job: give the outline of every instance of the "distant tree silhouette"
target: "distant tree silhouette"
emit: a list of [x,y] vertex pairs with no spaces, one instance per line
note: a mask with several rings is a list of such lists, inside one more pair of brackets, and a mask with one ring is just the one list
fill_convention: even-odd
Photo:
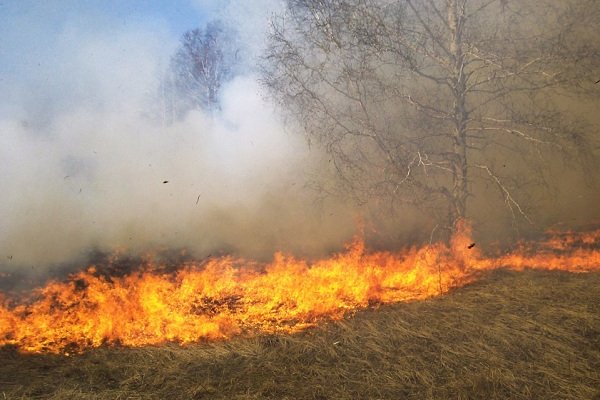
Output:
[[182,117],[190,110],[199,109],[212,113],[220,109],[220,98],[222,85],[233,77],[239,64],[237,38],[235,32],[217,20],[207,24],[205,28],[197,28],[184,33],[179,47],[171,59],[169,69],[161,85],[164,117],[166,121],[171,122]]

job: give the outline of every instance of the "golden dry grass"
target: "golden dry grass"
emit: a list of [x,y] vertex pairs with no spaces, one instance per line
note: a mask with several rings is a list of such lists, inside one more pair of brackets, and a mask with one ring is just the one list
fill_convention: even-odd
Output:
[[77,356],[23,355],[10,348],[0,349],[0,399],[342,399],[600,399],[600,273],[582,274],[530,271],[520,272],[494,271],[476,283],[439,298],[407,304],[398,304],[359,312],[353,317],[291,336],[266,336],[251,338],[237,338],[228,342],[199,344],[182,348],[174,345],[134,349],[118,348],[101,348]]

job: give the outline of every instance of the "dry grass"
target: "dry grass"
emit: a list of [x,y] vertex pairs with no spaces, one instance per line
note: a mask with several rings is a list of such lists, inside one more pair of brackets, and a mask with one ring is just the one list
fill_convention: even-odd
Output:
[[135,349],[105,348],[70,357],[50,355],[22,355],[11,349],[0,349],[0,399],[345,399],[600,399],[600,274],[574,274],[555,272],[521,272],[495,271],[479,282],[440,298],[408,304],[399,304],[361,312],[352,318],[292,336],[273,336],[235,339],[229,342],[200,344],[184,348],[169,346]]

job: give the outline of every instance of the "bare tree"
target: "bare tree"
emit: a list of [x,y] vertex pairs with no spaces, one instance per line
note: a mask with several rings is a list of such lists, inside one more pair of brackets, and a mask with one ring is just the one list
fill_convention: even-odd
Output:
[[161,84],[161,97],[164,101],[164,111],[169,114],[170,120],[180,117],[192,109],[202,109],[212,113],[220,108],[220,93],[222,85],[233,77],[239,64],[239,51],[235,32],[218,21],[214,21],[207,24],[204,29],[198,28],[185,32],[182,37],[180,46],[172,58],[169,70]]
[[290,116],[301,124],[311,141],[316,141],[325,147],[337,172],[343,189],[360,203],[375,198],[404,202],[433,211],[444,210],[438,216],[444,226],[452,227],[458,219],[468,217],[468,199],[477,192],[488,193],[485,185],[494,187],[515,221],[530,220],[526,198],[533,188],[550,182],[547,166],[557,158],[593,161],[585,124],[569,116],[565,109],[570,95],[597,100],[599,92],[594,84],[600,63],[599,38],[600,2],[593,0],[554,1],[504,0],[287,0],[287,11],[274,19],[263,74],[264,83]]

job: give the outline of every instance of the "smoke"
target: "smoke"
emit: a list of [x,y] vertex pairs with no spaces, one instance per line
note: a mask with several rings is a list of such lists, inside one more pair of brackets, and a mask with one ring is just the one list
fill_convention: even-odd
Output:
[[[183,30],[200,26],[214,15],[239,29],[251,67],[260,53],[269,17],[282,6],[278,0],[263,0],[254,2],[198,0],[192,4],[201,14],[196,25],[176,30],[156,13],[126,17],[106,11],[126,3],[113,2],[104,7],[81,2],[16,2],[12,5],[0,5],[2,45],[0,52],[0,183],[0,270],[33,266],[44,267],[63,262],[83,261],[90,250],[112,251],[116,249],[138,253],[157,248],[187,248],[199,257],[218,251],[265,259],[279,249],[301,255],[316,255],[336,249],[356,231],[356,215],[364,216],[367,229],[379,236],[381,246],[399,246],[415,229],[428,238],[435,223],[425,215],[395,211],[396,219],[383,212],[385,204],[372,204],[370,209],[357,209],[333,199],[318,202],[305,184],[315,173],[328,175],[331,164],[317,148],[309,149],[300,134],[287,131],[262,92],[252,68],[223,87],[222,112],[213,117],[196,110],[171,126],[156,119],[159,84]],[[597,191],[585,188],[567,173],[561,175],[569,189],[539,202],[549,217],[546,224],[575,217],[579,223],[598,216]],[[490,203],[483,197],[470,200],[490,240],[496,240],[503,204]]]
[[[246,256],[267,257],[277,249],[313,255],[331,249],[349,237],[355,228],[349,212],[344,206],[316,203],[304,186],[306,176],[321,157],[308,149],[302,137],[286,132],[251,72],[234,80],[224,88],[221,115],[210,117],[197,110],[183,120],[167,127],[150,116],[156,109],[156,94],[160,79],[179,40],[161,21],[130,22],[112,26],[89,15],[66,23],[56,32],[41,32],[39,14],[16,17],[5,29],[14,49],[1,59],[7,78],[0,85],[6,95],[0,103],[0,186],[3,190],[0,205],[0,265],[3,269],[33,265],[45,266],[83,258],[92,249],[140,252],[155,248],[186,248],[200,256],[215,251],[229,251]],[[35,26],[30,35],[18,37],[16,26]],[[244,36],[256,46],[257,31]]]

